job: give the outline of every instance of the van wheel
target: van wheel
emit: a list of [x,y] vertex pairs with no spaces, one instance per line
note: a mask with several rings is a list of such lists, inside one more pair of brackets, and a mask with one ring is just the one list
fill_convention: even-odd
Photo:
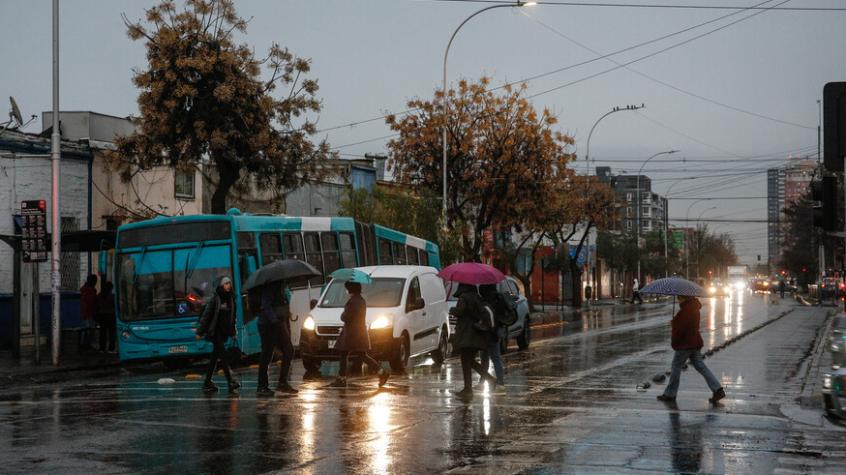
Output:
[[518,346],[519,350],[524,350],[528,349],[530,341],[530,323],[528,314],[525,319],[523,329],[520,335],[516,339]]
[[439,366],[443,364],[445,360],[451,352],[451,348],[447,336],[447,331],[445,327],[441,331],[440,337],[437,349],[433,351],[431,355],[435,365]]
[[393,357],[390,361],[390,365],[392,370],[399,373],[404,372],[408,365],[410,355],[408,338],[407,334],[403,334],[397,342]]
[[310,357],[303,357],[302,359],[303,365],[307,373],[308,372],[315,373],[320,371],[321,366],[322,362],[321,360]]

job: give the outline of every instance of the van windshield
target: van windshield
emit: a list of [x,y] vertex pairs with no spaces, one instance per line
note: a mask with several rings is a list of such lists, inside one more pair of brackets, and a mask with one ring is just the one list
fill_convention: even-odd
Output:
[[[405,278],[373,278],[371,284],[362,284],[362,296],[366,302],[368,307],[382,307],[386,308],[399,306],[401,301],[405,284]],[[349,299],[349,295],[342,281],[334,280],[330,283],[319,307],[330,308],[340,308],[344,306]]]

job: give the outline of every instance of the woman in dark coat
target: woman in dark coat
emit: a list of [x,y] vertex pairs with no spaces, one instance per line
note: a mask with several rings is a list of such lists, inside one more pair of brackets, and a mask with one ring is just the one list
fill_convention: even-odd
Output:
[[115,352],[116,332],[115,309],[114,301],[113,286],[112,282],[104,281],[101,286],[101,290],[97,297],[97,322],[100,327],[99,342],[100,351],[111,353]]
[[487,312],[481,299],[474,286],[461,283],[454,295],[459,299],[456,306],[449,313],[457,317],[455,332],[453,339],[453,347],[460,353],[464,385],[464,389],[454,394],[462,399],[472,397],[472,376],[471,369],[477,372],[483,380],[487,380],[491,387],[495,387],[496,379],[488,373],[475,359],[478,352],[487,348],[491,337],[486,332],[479,329],[476,324],[485,318]]
[[[344,286],[350,295],[349,299],[345,305],[340,319],[344,322],[344,326],[335,348],[340,352],[340,369],[338,377],[332,386],[337,387],[346,387],[347,383],[346,379],[349,355],[356,354],[372,368],[379,368],[380,364],[368,354],[371,349],[368,331],[366,323],[366,302],[361,295],[361,284],[347,281]],[[384,386],[390,374],[382,368],[379,373],[379,387]]]
[[213,343],[213,352],[210,359],[203,388],[205,392],[215,392],[219,388],[211,381],[219,360],[223,368],[228,384],[229,392],[235,392],[240,387],[240,383],[232,376],[230,367],[225,356],[225,344],[228,339],[236,335],[234,298],[232,280],[225,276],[220,278],[219,282],[211,298],[204,308],[199,320],[198,326],[196,330],[197,338],[204,338],[208,341]]
[[286,394],[296,394],[298,390],[291,386],[289,381],[291,364],[294,356],[294,349],[291,342],[290,329],[290,305],[292,294],[287,285],[280,282],[274,282],[261,287],[261,299],[258,327],[261,340],[261,350],[258,377],[257,397],[268,397],[276,394],[269,387],[268,371],[275,349],[279,349],[282,355],[278,382],[275,390]]

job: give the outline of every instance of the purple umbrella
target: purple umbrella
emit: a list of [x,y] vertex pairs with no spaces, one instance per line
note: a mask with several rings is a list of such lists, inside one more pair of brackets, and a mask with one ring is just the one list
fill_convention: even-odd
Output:
[[497,269],[487,264],[471,262],[453,264],[441,270],[438,274],[443,280],[473,285],[495,284],[505,279],[505,275]]

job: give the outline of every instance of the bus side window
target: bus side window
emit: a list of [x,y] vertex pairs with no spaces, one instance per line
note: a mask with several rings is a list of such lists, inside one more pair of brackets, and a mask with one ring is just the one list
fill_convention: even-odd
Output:
[[391,247],[391,243],[383,238],[378,238],[379,250],[379,265],[389,265],[394,263],[392,256]]
[[285,257],[288,259],[292,259],[303,260],[304,258],[302,240],[302,236],[298,233],[284,233],[284,247]]
[[351,268],[356,266],[356,253],[352,234],[346,233],[340,233],[338,236],[341,258],[341,266],[347,268]]
[[397,242],[393,242],[392,245],[394,253],[394,259],[396,265],[403,265],[407,264],[407,260],[405,254],[405,246]]
[[336,270],[341,267],[340,257],[338,249],[338,244],[336,234],[332,232],[322,232],[321,237],[324,265],[324,269],[325,275],[329,275]]
[[260,245],[261,249],[262,265],[266,265],[282,258],[282,250],[280,237],[278,233],[262,233],[260,236]]
[[421,266],[427,266],[429,265],[428,258],[428,254],[425,250],[419,249],[418,252],[419,258],[419,262]]
[[[323,257],[321,251],[319,234],[314,232],[303,233],[306,261],[313,266],[320,272],[324,273],[323,264]],[[318,276],[310,280],[311,285],[319,285],[323,284],[323,276]]]
[[419,259],[417,249],[411,246],[406,246],[406,254],[408,257],[408,263],[411,265],[419,265]]
[[238,258],[238,262],[241,284],[242,284],[246,281],[250,274],[248,263],[247,256],[252,256],[256,263],[258,263],[258,256],[256,243],[254,234],[247,232],[237,232]]

